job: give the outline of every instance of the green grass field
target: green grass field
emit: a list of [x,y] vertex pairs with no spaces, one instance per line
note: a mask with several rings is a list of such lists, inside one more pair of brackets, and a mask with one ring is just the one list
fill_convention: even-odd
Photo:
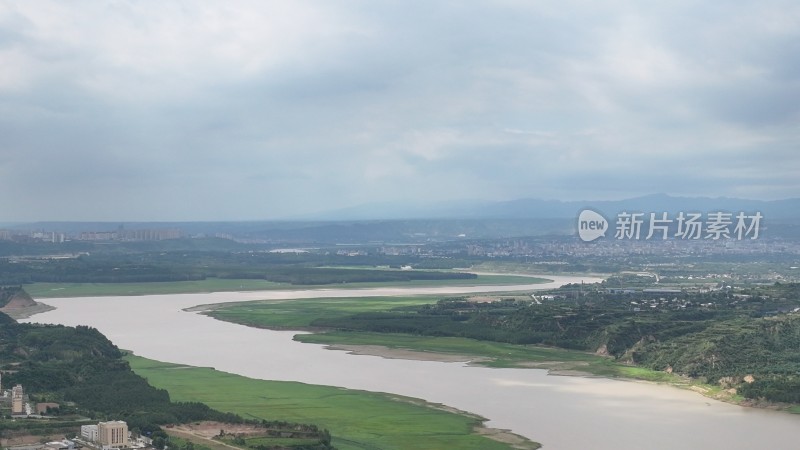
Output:
[[209,292],[252,291],[286,288],[291,286],[287,284],[270,282],[264,280],[208,278],[204,280],[167,282],[129,283],[36,283],[24,286],[25,291],[35,298],[62,297],[110,296],[190,293]]
[[582,352],[547,347],[520,345],[455,337],[437,337],[401,334],[334,331],[325,333],[296,335],[294,339],[301,342],[334,345],[377,345],[391,348],[427,352],[461,355],[480,359],[474,363],[490,367],[537,367],[558,370],[570,370],[605,376],[623,376],[626,366],[615,363],[609,358]]
[[414,306],[436,302],[440,297],[424,296],[411,296],[407,297],[371,297],[303,299],[284,301],[256,301],[226,304],[206,314],[218,319],[254,327],[273,328],[304,329],[311,326],[312,321],[320,317],[331,318],[342,317],[361,312],[379,312],[401,307]]
[[250,291],[285,289],[338,288],[403,287],[469,286],[482,285],[509,285],[542,283],[548,281],[544,279],[506,275],[481,275],[475,279],[425,280],[391,283],[385,282],[353,283],[315,286],[307,285],[295,285],[250,279],[225,279],[209,278],[204,280],[190,281],[134,283],[37,283],[25,285],[24,289],[34,298],[103,296],[140,295],[215,292]]
[[[507,450],[513,448],[508,444],[500,443],[476,434],[473,429],[482,422],[479,418],[438,409],[419,400],[386,394],[291,382],[257,380],[204,368],[197,368],[154,361],[130,355],[126,358],[136,373],[146,378],[151,385],[168,391],[173,401],[198,401],[218,410],[236,413],[246,418],[312,423],[329,430],[333,438],[333,445],[342,450],[384,449],[412,449]],[[525,448],[538,448],[538,444],[529,442]]]

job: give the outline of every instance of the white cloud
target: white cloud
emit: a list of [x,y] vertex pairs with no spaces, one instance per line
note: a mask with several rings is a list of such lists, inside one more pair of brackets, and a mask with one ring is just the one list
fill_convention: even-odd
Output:
[[[511,1],[456,3],[437,2],[185,1],[161,3],[125,1],[99,2],[0,1],[0,199],[9,220],[37,218],[257,218],[246,205],[258,204],[265,218],[383,200],[544,197],[569,199],[635,195],[653,192],[774,198],[800,195],[797,123],[800,118],[800,67],[794,56],[800,48],[800,7],[792,2],[738,1],[720,5],[681,1],[664,4],[570,1],[556,5]],[[105,197],[86,194],[105,187]]]
[[58,75],[69,78],[72,83],[100,96],[135,101],[179,94],[198,95],[200,90],[221,83],[235,82],[291,67],[310,68],[336,49],[341,40],[359,31],[350,27],[343,15],[321,3],[296,1],[259,2],[83,2],[31,1],[5,5],[7,13],[26,18],[18,30],[38,52],[37,65],[28,69],[29,76],[35,79],[49,78]]

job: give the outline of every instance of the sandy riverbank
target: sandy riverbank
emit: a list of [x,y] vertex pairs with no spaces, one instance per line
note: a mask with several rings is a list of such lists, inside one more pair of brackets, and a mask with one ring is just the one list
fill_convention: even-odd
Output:
[[326,349],[331,350],[345,351],[349,354],[356,355],[361,355],[376,356],[388,359],[399,359],[423,361],[454,362],[460,362],[465,363],[483,361],[488,361],[488,358],[482,358],[474,356],[445,353],[430,352],[399,348],[393,348],[377,345],[360,345],[334,344],[325,346]]

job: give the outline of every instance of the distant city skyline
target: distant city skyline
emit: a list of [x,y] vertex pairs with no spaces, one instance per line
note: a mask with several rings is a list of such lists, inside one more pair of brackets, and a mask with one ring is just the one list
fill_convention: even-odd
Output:
[[292,219],[365,205],[432,204],[465,200],[507,201],[525,198],[591,201],[616,200],[663,192],[674,195],[774,200],[800,197],[800,3],[787,1],[675,2],[664,3],[567,1],[554,5],[506,0],[460,3],[442,2],[184,1],[162,3],[31,0],[0,2],[0,222],[67,221],[199,221]]

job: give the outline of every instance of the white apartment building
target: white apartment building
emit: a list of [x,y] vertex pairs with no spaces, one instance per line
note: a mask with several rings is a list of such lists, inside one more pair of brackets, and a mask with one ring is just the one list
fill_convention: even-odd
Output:
[[98,439],[98,425],[82,425],[81,428],[81,437],[85,440],[92,442],[96,442]]
[[22,386],[18,384],[12,388],[12,395],[11,393],[12,401],[12,415],[20,415],[26,413],[25,409],[24,400],[24,391]]

